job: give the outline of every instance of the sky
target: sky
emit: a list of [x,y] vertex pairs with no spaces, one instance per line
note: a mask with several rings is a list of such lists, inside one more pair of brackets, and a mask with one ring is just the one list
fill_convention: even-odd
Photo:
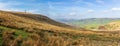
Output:
[[0,0],[0,10],[11,11],[17,11],[24,12],[26,10],[28,12],[29,12],[37,14],[41,14],[49,17],[53,19],[77,19],[92,18],[120,18],[120,0]]

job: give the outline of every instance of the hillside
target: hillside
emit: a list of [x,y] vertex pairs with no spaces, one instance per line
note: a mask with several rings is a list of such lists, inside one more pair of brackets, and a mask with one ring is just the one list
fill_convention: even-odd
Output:
[[[38,21],[39,21],[50,24],[57,26],[68,28],[75,28],[71,26],[63,23],[58,22],[47,17],[43,15],[37,14],[24,13],[18,12],[6,12],[17,16],[28,18],[31,19]],[[4,12],[5,12],[5,11],[4,10]]]
[[75,20],[69,20],[67,21],[66,19],[66,22],[72,25],[74,25],[78,27],[81,27],[87,29],[98,29],[99,26],[105,25],[113,21],[115,21],[120,20],[120,18],[89,18],[91,19],[87,19]]
[[[118,45],[120,38],[120,33],[118,32],[101,32],[91,31],[77,30],[66,28],[62,26],[60,26],[53,24],[50,23],[46,20],[43,19],[49,19],[47,18],[42,19],[41,16],[39,21],[37,20],[39,19],[31,18],[34,17],[33,15],[37,16],[35,15],[37,14],[26,13],[16,12],[16,13],[4,11],[0,11],[0,46],[107,46],[109,45],[114,46],[118,46]],[[38,15],[40,16],[42,15]],[[29,16],[33,16],[31,17]]]
[[105,30],[114,31],[120,31],[120,21],[114,21],[109,23],[105,25],[104,24]]

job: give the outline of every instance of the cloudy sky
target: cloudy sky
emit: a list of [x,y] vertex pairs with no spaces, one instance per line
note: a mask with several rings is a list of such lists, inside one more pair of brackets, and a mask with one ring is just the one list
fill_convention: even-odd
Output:
[[120,0],[0,0],[0,10],[15,11],[20,11],[25,12],[23,11],[27,10],[27,12],[38,13],[38,14],[42,14],[54,19],[74,19],[89,18],[104,18],[102,17],[107,18],[120,18]]

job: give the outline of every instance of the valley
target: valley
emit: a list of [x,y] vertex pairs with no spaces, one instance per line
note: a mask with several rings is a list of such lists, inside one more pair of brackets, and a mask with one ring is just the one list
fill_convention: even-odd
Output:
[[[120,18],[89,18],[91,19],[87,19],[73,20],[65,20],[66,22],[67,23],[74,26],[84,28],[90,30],[101,30],[99,29],[103,26],[104,29],[104,26],[108,24],[116,21],[120,21]],[[63,20],[63,22],[64,22],[64,21]],[[113,24],[113,26],[114,26],[114,25]]]

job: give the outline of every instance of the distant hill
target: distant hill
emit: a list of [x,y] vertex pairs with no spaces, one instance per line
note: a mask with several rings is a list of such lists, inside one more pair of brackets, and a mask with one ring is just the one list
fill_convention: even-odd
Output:
[[80,27],[87,29],[96,29],[100,26],[105,25],[113,21],[115,21],[120,20],[120,18],[90,18],[88,19],[75,20],[63,20],[66,22],[70,24],[75,26]]

